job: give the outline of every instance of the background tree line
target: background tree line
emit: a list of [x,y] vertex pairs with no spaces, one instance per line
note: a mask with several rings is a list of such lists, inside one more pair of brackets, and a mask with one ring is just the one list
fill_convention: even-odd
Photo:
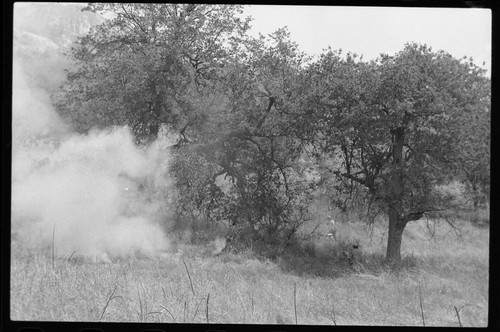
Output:
[[463,203],[439,188],[457,178],[466,184],[473,207],[478,208],[489,200],[490,82],[484,70],[474,65],[471,59],[456,59],[444,51],[435,52],[425,45],[410,43],[393,56],[383,54],[376,60],[367,62],[353,54],[327,49],[316,60],[308,57],[298,49],[285,28],[257,39],[249,36],[250,19],[241,20],[242,6],[178,4],[89,4],[84,10],[100,13],[113,13],[112,18],[97,26],[75,43],[69,55],[74,64],[59,92],[54,96],[58,112],[69,121],[78,132],[85,133],[94,127],[129,126],[139,145],[148,145],[165,130],[179,133],[171,168],[178,190],[175,207],[179,222],[228,222],[232,241],[241,247],[257,241],[283,248],[297,240],[297,231],[310,217],[309,204],[321,188],[327,192],[332,207],[347,210],[356,202],[372,215],[381,213],[389,219],[386,260],[399,263],[403,230],[407,223],[427,216],[438,217],[440,213]]

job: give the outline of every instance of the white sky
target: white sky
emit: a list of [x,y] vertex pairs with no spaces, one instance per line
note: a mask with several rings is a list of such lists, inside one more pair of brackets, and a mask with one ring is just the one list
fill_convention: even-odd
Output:
[[258,33],[267,34],[287,25],[292,40],[298,43],[301,50],[310,55],[320,54],[322,50],[330,45],[334,49],[342,49],[344,54],[349,51],[362,55],[364,60],[374,59],[381,53],[393,54],[403,49],[405,42],[425,43],[435,51],[443,50],[458,58],[465,56],[472,57],[477,65],[491,71],[491,9],[441,8],[402,8],[323,6],[289,6],[267,5],[251,5],[245,7],[244,16],[253,16],[251,33],[257,37]]
[[[334,49],[342,49],[345,54],[349,51],[362,55],[364,60],[372,60],[382,53],[393,54],[403,49],[405,42],[424,43],[436,50],[445,50],[457,58],[465,56],[473,58],[476,65],[487,69],[489,75],[491,67],[491,38],[492,22],[490,9],[442,8],[355,7],[341,6],[292,6],[270,5],[245,5],[244,16],[253,16],[251,33],[256,36],[260,33],[268,34],[286,25],[291,34],[291,39],[299,44],[300,49],[310,55],[317,55],[329,45]],[[20,7],[25,4],[15,3]]]

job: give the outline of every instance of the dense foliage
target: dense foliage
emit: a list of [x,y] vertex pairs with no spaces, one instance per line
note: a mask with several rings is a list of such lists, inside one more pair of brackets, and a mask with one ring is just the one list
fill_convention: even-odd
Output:
[[68,73],[67,80],[57,106],[60,113],[71,120],[78,131],[85,132],[93,126],[128,125],[141,141],[149,142],[156,139],[162,124],[170,124],[178,127],[197,124],[204,115],[196,113],[195,100],[204,96],[217,68],[223,67],[228,52],[226,44],[237,43],[248,27],[248,23],[236,18],[240,8],[232,6],[223,6],[168,4],[90,4],[84,9],[94,12],[112,14],[112,18],[93,28],[89,34],[78,40],[70,54],[77,67]]
[[486,199],[489,188],[490,87],[484,71],[464,59],[456,60],[444,51],[434,52],[425,45],[407,44],[402,51],[392,56],[382,54],[376,61],[364,62],[355,55],[327,49],[314,61],[299,51],[286,29],[281,29],[270,35],[253,38],[247,35],[249,20],[240,20],[241,8],[237,6],[158,4],[90,4],[85,10],[112,14],[112,18],[98,26],[74,45],[70,55],[77,66],[67,73],[67,81],[57,98],[57,109],[80,133],[95,127],[123,125],[131,127],[140,145],[155,141],[163,128],[179,133],[171,169],[178,191],[176,206],[177,215],[184,220],[201,220],[228,223],[233,238],[239,243],[262,240],[283,246],[294,240],[297,230],[309,217],[308,206],[317,188],[328,189],[332,205],[345,210],[350,203],[361,197],[367,208],[383,213],[389,220],[388,261],[399,262],[403,229],[408,222],[422,218],[425,214],[448,209],[454,204],[453,197],[437,189],[456,176],[468,184],[475,206]]

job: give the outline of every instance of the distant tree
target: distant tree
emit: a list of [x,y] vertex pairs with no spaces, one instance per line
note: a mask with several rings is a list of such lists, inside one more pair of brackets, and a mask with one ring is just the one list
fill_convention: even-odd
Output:
[[227,51],[227,45],[240,39],[248,28],[248,21],[242,21],[237,16],[242,11],[241,6],[180,4],[141,4],[91,3],[83,9],[112,17],[94,28],[85,36],[79,39],[69,54],[75,63],[75,68],[67,72],[67,81],[57,99],[57,110],[72,123],[76,131],[85,132],[92,127],[105,127],[115,125],[126,125],[130,127],[138,139],[146,143],[156,138],[162,125],[169,124],[174,128],[181,129],[202,123],[204,119],[203,113],[196,107],[199,100],[205,97],[219,67],[223,67]]
[[[460,152],[461,144],[471,138],[461,133],[460,118],[468,110],[472,110],[478,102],[475,85],[483,79],[483,71],[472,64],[455,59],[445,52],[434,52],[424,45],[407,44],[402,51],[393,56],[383,55],[376,61],[368,63],[357,60],[355,55],[341,56],[340,52],[329,50],[323,54],[319,60],[310,66],[303,82],[305,94],[303,101],[303,112],[298,117],[302,130],[302,135],[315,145],[320,153],[333,157],[330,167],[331,174],[337,179],[335,188],[341,193],[352,192],[363,193],[368,200],[368,206],[377,206],[388,216],[389,226],[386,258],[388,262],[397,263],[401,260],[401,251],[402,234],[408,222],[420,219],[427,213],[445,210],[451,206],[453,197],[439,190],[439,186],[445,184],[456,166],[456,159]],[[470,135],[490,135],[486,132]],[[360,188],[364,190],[352,191]]]

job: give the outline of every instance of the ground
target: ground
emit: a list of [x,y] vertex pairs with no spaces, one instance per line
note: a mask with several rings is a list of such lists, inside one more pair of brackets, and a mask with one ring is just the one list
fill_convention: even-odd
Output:
[[[28,247],[14,240],[12,244],[11,280],[11,319],[18,320],[145,322],[174,322],[274,324],[369,325],[398,325],[425,326],[458,326],[458,318],[454,308],[458,308],[462,326],[488,326],[488,271],[489,229],[462,222],[460,236],[443,221],[428,230],[426,220],[410,223],[404,233],[402,252],[404,265],[397,271],[391,271],[382,265],[386,233],[381,225],[370,229],[360,224],[340,224],[338,239],[316,239],[310,250],[312,254],[306,257],[287,255],[272,260],[259,257],[250,250],[236,254],[231,252],[214,255],[204,246],[179,243],[177,252],[150,259],[119,260],[106,263],[87,257],[56,256],[53,262],[50,248],[43,250]],[[361,242],[360,254],[352,265],[337,265],[335,257],[324,252],[340,248],[333,241],[349,242],[352,238]]]

